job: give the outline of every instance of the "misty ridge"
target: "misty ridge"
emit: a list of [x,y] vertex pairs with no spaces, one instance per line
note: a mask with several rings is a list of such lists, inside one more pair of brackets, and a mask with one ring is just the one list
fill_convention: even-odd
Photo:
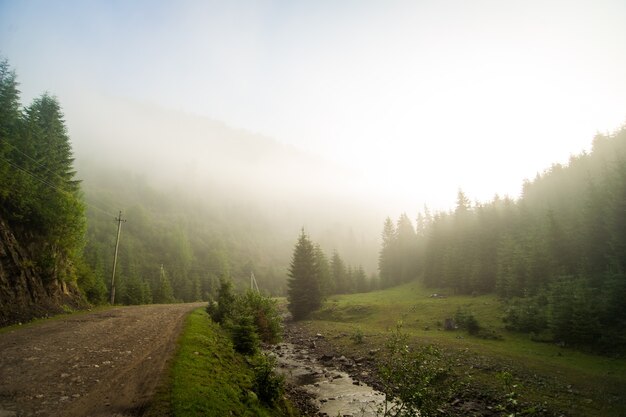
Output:
[[[103,95],[82,94],[64,99],[64,109],[75,154],[78,177],[82,179],[87,201],[96,206],[103,200],[89,189],[97,185],[115,194],[115,181],[139,181],[169,196],[179,204],[178,211],[185,212],[189,203],[196,202],[212,213],[221,212],[225,221],[250,225],[251,230],[263,229],[266,240],[278,241],[280,264],[287,265],[290,248],[302,226],[312,234],[328,253],[336,249],[351,263],[363,265],[369,274],[375,272],[381,225],[389,210],[384,197],[379,197],[355,174],[311,154],[261,135],[230,127],[223,123],[203,117],[144,103]],[[137,202],[126,201],[122,198],[117,203],[119,207],[106,206],[107,211],[115,213],[119,209],[124,211]]]

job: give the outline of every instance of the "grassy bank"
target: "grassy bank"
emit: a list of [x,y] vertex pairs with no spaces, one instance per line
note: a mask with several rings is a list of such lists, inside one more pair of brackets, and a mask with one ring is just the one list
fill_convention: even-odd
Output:
[[251,368],[244,357],[234,352],[231,341],[226,333],[217,324],[213,323],[202,308],[191,313],[187,319],[184,331],[180,339],[177,353],[173,361],[169,377],[158,393],[151,409],[147,414],[151,416],[169,416],[176,417],[199,416],[287,416],[293,414],[284,402],[276,408],[271,408],[261,403],[252,389],[254,376]]
[[[495,296],[448,296],[444,298],[429,297],[435,291],[425,289],[416,283],[377,292],[331,297],[308,324],[311,331],[323,333],[348,354],[363,355],[367,350],[384,345],[386,332],[402,320],[404,330],[418,343],[433,343],[448,351],[456,373],[463,382],[483,391],[503,391],[503,384],[497,376],[505,371],[513,375],[517,396],[530,404],[544,405],[550,409],[561,410],[568,416],[626,416],[626,360],[592,355],[546,343],[533,342],[525,335],[506,331],[501,319],[504,314],[503,306]],[[498,340],[479,338],[461,330],[445,331],[443,325],[445,319],[453,317],[459,308],[474,315],[486,335],[495,336]],[[355,343],[358,338],[364,343]]]

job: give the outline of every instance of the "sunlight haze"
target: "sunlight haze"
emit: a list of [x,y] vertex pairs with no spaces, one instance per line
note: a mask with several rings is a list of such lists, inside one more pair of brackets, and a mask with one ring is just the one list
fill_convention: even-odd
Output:
[[70,133],[74,116],[71,109],[90,106],[81,97],[111,96],[205,117],[302,149],[352,172],[355,191],[384,200],[391,214],[402,210],[414,214],[426,204],[439,210],[453,207],[457,190],[461,187],[472,200],[487,201],[497,194],[518,197],[523,180],[589,147],[595,133],[616,130],[626,119],[626,4],[622,1],[478,1],[368,1],[152,2],[58,1],[0,2],[0,54],[9,59],[19,75],[24,104],[45,89],[77,107],[65,106]]

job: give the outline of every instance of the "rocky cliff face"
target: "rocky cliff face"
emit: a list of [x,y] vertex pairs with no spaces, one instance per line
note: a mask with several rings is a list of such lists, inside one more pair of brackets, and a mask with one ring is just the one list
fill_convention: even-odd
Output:
[[84,305],[82,298],[74,285],[69,285],[56,279],[43,280],[25,246],[21,244],[6,223],[0,218],[0,326],[27,321],[34,318],[43,317],[63,311],[62,306],[68,305],[74,308]]

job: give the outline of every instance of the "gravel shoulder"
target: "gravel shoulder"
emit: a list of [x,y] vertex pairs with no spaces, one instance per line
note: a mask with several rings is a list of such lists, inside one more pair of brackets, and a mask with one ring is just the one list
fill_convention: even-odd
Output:
[[154,305],[116,308],[104,311],[69,316],[0,334],[0,417],[51,416],[70,417],[87,416],[99,417],[112,416],[124,417],[141,415],[148,405],[176,348],[176,341],[183,327],[185,315],[204,304]]

